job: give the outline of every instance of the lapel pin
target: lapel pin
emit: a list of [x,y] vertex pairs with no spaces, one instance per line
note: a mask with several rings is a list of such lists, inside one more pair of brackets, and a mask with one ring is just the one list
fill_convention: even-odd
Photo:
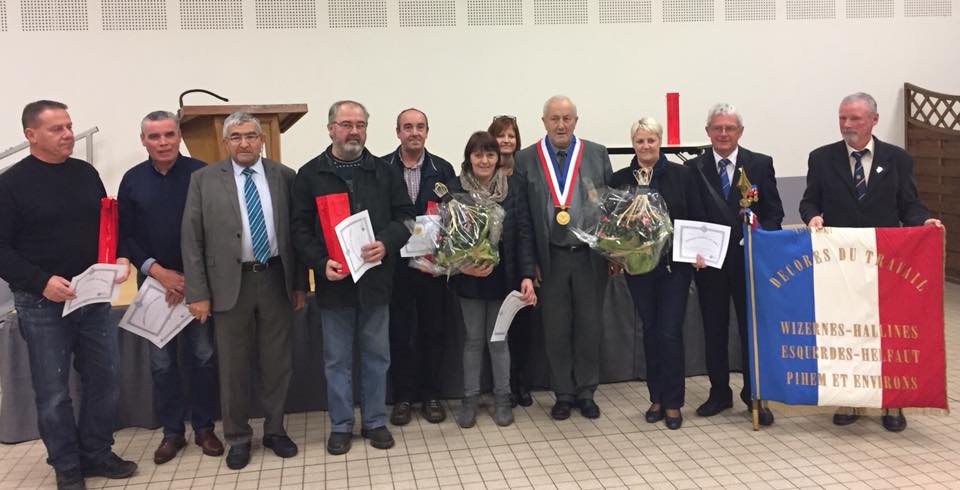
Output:
[[876,171],[878,174],[882,172],[883,172],[884,168],[882,166],[878,166],[876,169]]

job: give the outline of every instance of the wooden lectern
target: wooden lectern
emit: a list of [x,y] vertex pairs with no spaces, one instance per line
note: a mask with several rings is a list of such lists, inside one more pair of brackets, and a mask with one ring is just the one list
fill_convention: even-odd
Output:
[[266,157],[276,161],[281,161],[280,134],[288,129],[307,113],[307,104],[277,104],[275,105],[219,105],[183,106],[180,111],[181,127],[182,136],[192,157],[211,163],[226,159],[228,154],[223,141],[223,122],[228,115],[237,111],[247,112],[258,118],[262,126]]

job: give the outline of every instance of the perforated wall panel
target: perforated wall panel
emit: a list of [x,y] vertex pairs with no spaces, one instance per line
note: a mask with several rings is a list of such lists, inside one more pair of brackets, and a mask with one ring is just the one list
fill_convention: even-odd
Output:
[[0,32],[6,32],[8,28],[7,26],[7,22],[6,3],[1,1],[0,2]]
[[774,0],[725,0],[724,9],[725,12],[724,17],[726,21],[745,21],[772,20],[776,20],[776,4]]
[[467,21],[469,26],[495,26],[499,25],[508,26],[518,26],[523,24],[523,19],[522,0],[468,0],[467,5]]
[[222,30],[243,29],[243,23],[242,0],[180,0],[181,28],[185,30]]
[[257,29],[311,29],[317,27],[316,14],[316,0],[255,0],[256,25]]
[[892,18],[894,15],[894,0],[846,0],[846,17],[852,19],[875,18]]
[[328,0],[328,19],[330,28],[387,28],[387,12],[385,0]]
[[102,0],[101,9],[103,30],[108,31],[134,31],[167,30],[166,0]]
[[601,24],[640,23],[650,23],[652,20],[652,4],[651,0],[599,0],[599,20]]
[[401,27],[456,27],[456,0],[400,0],[398,5],[399,23]]
[[89,29],[87,4],[86,0],[21,0],[22,31],[84,31]]
[[905,0],[904,9],[904,15],[907,17],[935,17],[939,16],[948,17],[952,16],[952,0]]
[[834,0],[787,0],[786,5],[786,18],[792,20],[815,19],[832,19],[836,18],[836,6]]
[[713,0],[663,0],[663,22],[709,22],[714,20],[714,4]]
[[534,0],[533,4],[534,10],[534,23],[538,25],[555,25],[588,24],[588,4],[587,0]]

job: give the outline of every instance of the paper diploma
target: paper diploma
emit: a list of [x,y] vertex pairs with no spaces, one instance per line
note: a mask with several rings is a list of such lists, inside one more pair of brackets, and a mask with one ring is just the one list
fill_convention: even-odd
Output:
[[718,269],[722,267],[728,247],[731,228],[725,225],[685,220],[674,220],[673,251],[673,260],[678,262],[695,263],[698,255],[702,256],[706,265]]
[[186,326],[194,319],[182,299],[180,303],[170,306],[166,300],[166,291],[160,282],[149,276],[141,286],[135,299],[128,307],[119,324],[120,327],[148,340],[161,349]]
[[401,258],[416,257],[435,253],[437,249],[437,241],[441,227],[441,217],[437,215],[421,215],[416,217],[416,223],[409,239],[405,246],[401,248]]
[[515,316],[520,309],[531,305],[521,300],[522,294],[518,291],[511,291],[504,300],[499,310],[490,342],[496,342],[505,340],[509,329]]
[[365,262],[361,255],[362,247],[376,240],[368,211],[364,210],[348,217],[336,225],[335,229],[339,243],[344,254],[352,279],[356,283],[366,271],[382,263],[382,261],[372,262]]
[[65,301],[62,316],[64,317],[76,310],[89,304],[111,302],[117,299],[120,291],[120,285],[116,283],[116,278],[130,266],[98,263],[91,266],[83,272],[71,279],[71,288],[75,290],[76,298]]

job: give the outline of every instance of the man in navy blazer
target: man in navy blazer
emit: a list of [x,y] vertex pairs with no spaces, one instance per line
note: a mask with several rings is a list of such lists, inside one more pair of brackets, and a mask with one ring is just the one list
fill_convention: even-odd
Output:
[[[695,275],[705,337],[707,369],[711,384],[709,398],[696,410],[699,416],[709,417],[731,407],[733,403],[729,372],[728,338],[729,330],[729,304],[732,296],[739,332],[744,385],[739,397],[749,408],[751,404],[750,380],[747,353],[747,328],[742,220],[739,214],[741,193],[736,184],[742,172],[758,189],[758,201],[751,207],[764,230],[780,230],[784,214],[777,187],[773,162],[770,156],[753,152],[738,145],[744,129],[741,115],[730,104],[717,104],[708,113],[706,131],[711,141],[711,149],[686,163],[696,170],[696,176],[708,222],[731,226],[730,241],[722,269],[706,268],[698,270]],[[759,417],[760,425],[771,425],[775,418],[769,409],[761,407]]]
[[[868,94],[860,92],[849,95],[842,100],[839,109],[839,124],[843,140],[812,150],[808,162],[807,185],[799,206],[801,217],[812,229],[825,226],[842,227],[890,227],[927,225],[943,227],[939,219],[929,218],[929,212],[920,202],[913,173],[913,158],[901,148],[881,141],[871,134],[878,121],[876,100]],[[898,432],[906,429],[906,420],[899,408],[885,412],[882,418],[883,426],[890,431]],[[850,409],[840,408],[832,420],[837,425],[849,425],[860,417]]]

